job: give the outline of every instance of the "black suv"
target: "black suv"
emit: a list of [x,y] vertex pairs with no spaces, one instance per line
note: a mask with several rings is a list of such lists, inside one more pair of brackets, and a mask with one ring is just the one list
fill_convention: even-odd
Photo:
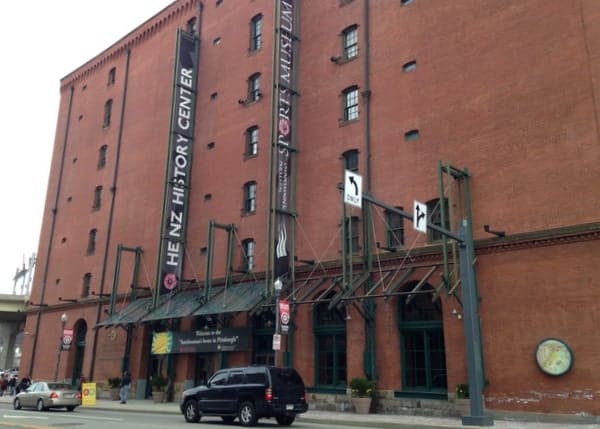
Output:
[[291,368],[282,368],[270,366],[250,366],[218,370],[208,381],[207,384],[183,391],[180,407],[187,422],[198,422],[202,416],[220,416],[225,422],[232,423],[237,416],[242,426],[255,426],[259,418],[267,418],[274,417],[280,425],[291,425],[295,419],[296,414],[306,412],[308,408],[305,395],[305,386],[298,372]]

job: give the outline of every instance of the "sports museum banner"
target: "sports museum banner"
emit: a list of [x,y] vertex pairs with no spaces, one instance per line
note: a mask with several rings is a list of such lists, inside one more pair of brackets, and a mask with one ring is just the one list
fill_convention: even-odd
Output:
[[278,83],[276,91],[277,114],[276,121],[277,126],[276,134],[277,142],[276,147],[275,216],[275,278],[283,278],[289,275],[290,263],[289,251],[291,238],[291,217],[289,204],[291,188],[290,180],[291,174],[290,149],[292,141],[292,104],[294,92],[293,71],[294,35],[294,21],[295,9],[294,0],[281,0],[279,4],[279,28],[277,44],[278,54],[278,61],[277,74]]
[[169,144],[169,157],[167,165],[167,170],[162,222],[159,264],[160,274],[157,278],[160,294],[170,293],[178,286],[181,276],[184,251],[188,196],[191,168],[197,82],[198,40],[194,35],[178,30],[177,40],[174,85],[173,92]]

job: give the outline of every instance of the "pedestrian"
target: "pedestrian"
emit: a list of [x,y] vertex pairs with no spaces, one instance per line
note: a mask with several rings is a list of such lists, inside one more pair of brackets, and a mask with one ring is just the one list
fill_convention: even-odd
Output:
[[121,405],[126,403],[128,398],[128,394],[131,382],[131,378],[128,372],[126,370],[124,373],[123,371],[123,376],[121,382],[120,397],[120,401]]
[[87,382],[86,377],[82,374],[81,373],[78,383],[78,391],[81,392],[82,392],[82,385]]
[[26,390],[31,384],[31,381],[29,377],[28,376],[24,376],[20,381],[17,386],[16,391],[17,394],[21,392]]
[[8,385],[9,395],[12,396],[15,394],[16,381],[16,377],[13,375],[11,375],[9,381],[8,380]]

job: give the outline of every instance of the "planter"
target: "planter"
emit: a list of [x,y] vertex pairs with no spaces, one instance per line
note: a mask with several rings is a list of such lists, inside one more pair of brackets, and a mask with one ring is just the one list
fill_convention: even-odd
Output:
[[114,401],[119,400],[120,398],[119,393],[120,395],[120,388],[110,388],[109,391],[110,399]]
[[369,414],[370,409],[372,400],[372,398],[368,397],[353,397],[351,400],[357,414]]
[[160,403],[165,402],[165,396],[166,392],[162,391],[152,391],[153,402],[156,403]]
[[470,415],[470,399],[466,398],[459,398],[455,399],[455,408],[460,416],[466,416]]

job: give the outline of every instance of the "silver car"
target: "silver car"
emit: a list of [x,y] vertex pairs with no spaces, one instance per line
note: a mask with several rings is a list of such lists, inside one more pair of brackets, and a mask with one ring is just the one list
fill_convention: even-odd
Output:
[[52,408],[66,408],[67,411],[73,411],[76,407],[81,405],[81,393],[70,384],[55,382],[47,382],[41,381],[33,384],[27,389],[16,396],[13,402],[13,407],[17,410],[23,407],[28,407],[35,408],[39,411],[43,411]]

